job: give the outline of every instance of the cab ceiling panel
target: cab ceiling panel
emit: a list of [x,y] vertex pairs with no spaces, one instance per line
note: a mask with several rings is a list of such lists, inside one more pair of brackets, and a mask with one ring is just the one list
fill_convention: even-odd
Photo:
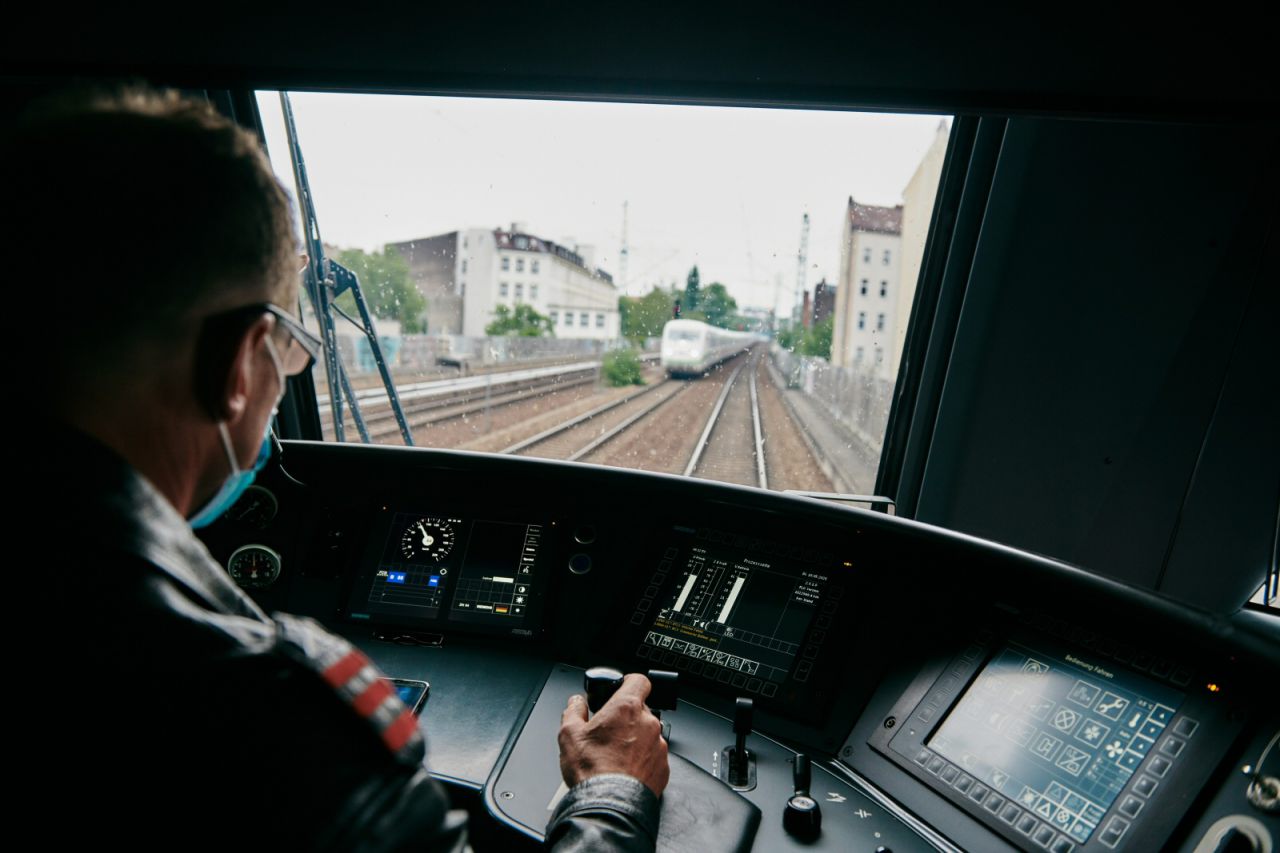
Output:
[[139,75],[177,85],[344,88],[687,100],[714,100],[948,111],[1041,111],[1109,115],[1251,115],[1274,105],[1268,28],[1219,4],[1211,14],[1151,17],[1106,6],[1073,5],[1053,14],[1033,6],[1005,11],[948,4],[844,4],[813,8],[757,3],[665,4],[423,4],[396,10],[367,4],[338,11],[299,5],[292,11],[258,9],[238,16],[220,7],[181,25],[173,8],[151,16],[102,7],[68,16],[52,5],[5,29],[5,69],[15,75]]

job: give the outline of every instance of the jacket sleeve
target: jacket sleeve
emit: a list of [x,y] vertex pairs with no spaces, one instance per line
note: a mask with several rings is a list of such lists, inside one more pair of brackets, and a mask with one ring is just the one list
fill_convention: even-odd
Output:
[[559,802],[547,827],[546,844],[557,853],[581,853],[585,851],[625,851],[629,853],[646,853],[655,849],[659,819],[659,800],[647,786],[632,777],[619,774],[605,774],[588,779],[573,787]]

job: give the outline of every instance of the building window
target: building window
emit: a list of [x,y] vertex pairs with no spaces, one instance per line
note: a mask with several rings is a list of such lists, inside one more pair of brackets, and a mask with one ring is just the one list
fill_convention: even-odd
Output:
[[884,331],[885,327],[885,322],[886,316],[883,312],[877,315],[877,322],[876,327],[877,331]]
[[880,289],[879,294],[881,298],[887,297],[888,284],[887,280],[882,280],[880,283]]
[[509,285],[503,281],[500,285],[499,292],[500,296],[506,298],[509,294]]
[[531,260],[531,272],[536,275],[539,271],[540,262],[536,259]]
[[596,314],[596,328],[603,328],[605,324],[605,314]]
[[538,297],[538,284],[530,284],[530,298],[536,300]]
[[868,279],[863,278],[860,282],[859,295],[866,296],[868,292],[868,288],[869,284]]
[[551,311],[550,316],[552,324],[555,325],[559,323],[559,315],[557,311]]
[[860,362],[864,359],[864,347],[858,346],[855,352],[855,361]]
[[875,362],[878,366],[883,363],[883,349],[879,347],[875,347]]
[[522,299],[523,297],[523,284],[518,282],[515,286],[515,296],[517,300]]
[[466,274],[467,270],[467,260],[463,259],[461,263],[461,272]]
[[516,272],[524,272],[524,258],[520,258],[516,260]]
[[510,259],[507,257],[503,257],[501,260],[501,271],[509,271],[510,267]]
[[883,255],[883,265],[890,265],[890,259],[891,253],[889,249],[885,249]]
[[583,312],[579,314],[580,325],[586,328],[589,324],[589,316],[587,312]]
[[863,253],[863,263],[871,263],[871,251],[870,247],[865,247]]
[[567,311],[564,318],[566,326],[574,326],[573,320],[574,316],[572,312]]
[[865,329],[866,325],[866,312],[859,312],[858,315],[857,328],[860,330]]

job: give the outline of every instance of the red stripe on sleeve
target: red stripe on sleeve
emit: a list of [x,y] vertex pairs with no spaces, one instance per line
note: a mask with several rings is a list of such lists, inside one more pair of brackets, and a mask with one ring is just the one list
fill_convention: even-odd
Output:
[[323,676],[328,683],[336,689],[344,685],[368,664],[367,658],[359,651],[353,650],[337,662],[324,670]]
[[382,735],[383,740],[393,752],[397,752],[407,744],[417,730],[417,718],[406,708],[392,723],[383,730]]
[[376,679],[354,700],[353,706],[362,717],[368,718],[392,695],[392,691],[386,682],[381,679]]

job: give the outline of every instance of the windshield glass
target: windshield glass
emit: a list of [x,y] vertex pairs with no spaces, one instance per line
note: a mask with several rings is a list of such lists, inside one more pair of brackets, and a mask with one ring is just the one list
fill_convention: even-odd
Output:
[[271,159],[283,184],[300,198],[290,146],[302,156],[316,218],[303,233],[321,235],[326,286],[314,275],[301,305],[304,322],[331,342],[313,372],[324,438],[538,456],[682,474],[781,490],[871,494],[951,122],[946,117],[716,107],[303,93],[258,93]]

